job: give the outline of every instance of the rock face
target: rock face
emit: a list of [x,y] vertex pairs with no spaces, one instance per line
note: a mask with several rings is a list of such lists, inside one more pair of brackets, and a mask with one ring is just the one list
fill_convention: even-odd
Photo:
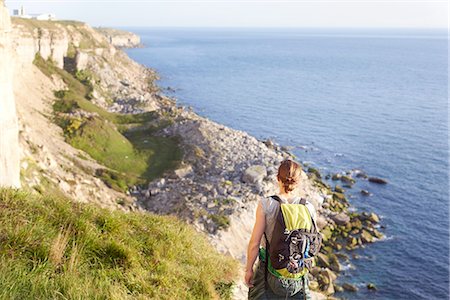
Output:
[[15,103],[13,92],[13,54],[11,48],[11,24],[8,12],[4,4],[3,0],[0,0],[0,91],[0,181],[0,185],[18,187],[20,186],[20,165],[18,133],[18,126]]
[[97,28],[97,32],[98,31],[104,35],[108,40],[110,44],[116,47],[127,48],[131,48],[140,46],[140,37],[137,35],[130,32],[115,29],[105,28]]
[[107,47],[108,44],[104,36],[99,33],[86,24],[79,22],[74,22],[65,23],[50,21],[36,21],[36,23],[32,23],[28,20],[19,18],[12,18],[12,37],[13,47],[17,55],[17,63],[26,66],[32,63],[37,53],[45,60],[50,59],[54,62],[57,67],[63,68],[65,64],[65,57],[72,56],[76,53],[70,53],[74,47],[88,51],[93,51],[97,48]]

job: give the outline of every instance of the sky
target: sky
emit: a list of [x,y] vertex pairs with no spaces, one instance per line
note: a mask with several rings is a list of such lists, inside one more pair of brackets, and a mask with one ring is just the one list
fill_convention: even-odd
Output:
[[6,0],[6,5],[11,11],[23,5],[26,13],[55,13],[57,18],[83,21],[95,26],[106,26],[129,27],[134,26],[147,27],[290,27],[315,28],[448,28],[449,4],[447,0],[346,0],[218,0],[84,0]]

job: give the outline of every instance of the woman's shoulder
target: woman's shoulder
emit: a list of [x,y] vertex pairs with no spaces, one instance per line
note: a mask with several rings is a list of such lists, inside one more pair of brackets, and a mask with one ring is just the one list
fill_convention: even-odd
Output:
[[306,200],[305,206],[307,207],[313,219],[314,218],[315,220],[316,216],[316,210],[314,206],[310,201]]
[[273,210],[276,205],[276,203],[279,203],[271,196],[260,197],[260,202],[265,213],[266,213]]

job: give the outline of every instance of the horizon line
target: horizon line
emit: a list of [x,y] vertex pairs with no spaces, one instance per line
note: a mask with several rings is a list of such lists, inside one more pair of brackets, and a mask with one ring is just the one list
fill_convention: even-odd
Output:
[[[113,24],[105,25],[92,25],[86,22],[83,22],[95,27],[107,27],[111,28],[116,27],[141,28],[178,29],[325,29],[346,30],[350,29],[354,30],[363,29],[391,29],[398,30],[396,29],[427,30],[447,30],[450,34],[450,28],[446,27],[424,27],[396,26],[398,27],[390,26],[361,26],[357,27],[341,26],[337,27],[327,26],[226,26],[194,25],[185,26],[181,25],[122,25],[118,24],[114,25]],[[57,20],[60,21],[77,21],[75,20]]]

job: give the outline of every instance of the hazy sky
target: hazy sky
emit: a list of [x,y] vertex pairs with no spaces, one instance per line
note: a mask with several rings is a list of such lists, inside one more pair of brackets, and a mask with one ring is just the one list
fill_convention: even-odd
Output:
[[109,0],[25,0],[21,1],[13,0],[7,0],[6,4],[10,10],[23,5],[27,13],[55,13],[58,19],[69,19],[85,21],[94,26],[145,26],[206,27],[360,27],[391,27],[448,28],[449,5],[447,1],[441,0],[418,1],[396,0],[353,0],[349,1],[329,0],[302,1],[298,0],[279,0],[275,1],[259,0],[163,0],[159,1],[153,0]]

